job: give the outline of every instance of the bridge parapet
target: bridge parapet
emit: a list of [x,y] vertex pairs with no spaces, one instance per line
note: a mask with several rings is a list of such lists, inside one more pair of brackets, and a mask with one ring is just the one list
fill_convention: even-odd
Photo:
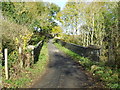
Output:
[[65,42],[59,39],[56,39],[55,42],[60,44],[66,48],[80,55],[81,56],[86,57],[94,61],[99,61],[100,57],[100,48],[93,45],[87,46],[89,47],[85,47],[78,45],[74,44]]

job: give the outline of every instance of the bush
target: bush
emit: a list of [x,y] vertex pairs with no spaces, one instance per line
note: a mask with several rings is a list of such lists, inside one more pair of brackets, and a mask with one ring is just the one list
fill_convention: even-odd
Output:
[[34,33],[31,38],[29,42],[30,45],[35,45],[40,41],[44,39],[45,37],[39,34],[40,33],[36,34]]
[[18,52],[17,51],[13,51],[13,52],[9,54],[8,59],[8,67],[11,68],[13,64],[14,66],[16,62],[17,64],[18,62]]
[[112,68],[108,66],[104,66],[107,65],[103,62],[94,62],[87,58],[79,56],[79,55],[69,50],[64,47],[63,47],[60,45],[56,43],[55,44],[59,49],[63,51],[67,54],[71,56],[71,57],[82,65],[94,75],[99,77],[99,81],[100,79],[104,84],[105,82],[106,88],[120,88],[120,85],[117,83],[120,82],[120,80],[118,78],[118,74],[120,71],[120,69],[117,70],[117,69],[113,67],[114,68]]
[[[2,48],[5,49],[3,48],[8,48],[9,52],[9,53],[14,50],[20,45],[23,43],[24,39],[21,38],[21,36],[22,34],[22,37],[27,36],[29,34],[31,34],[31,32],[24,26],[13,23],[9,21],[0,19],[0,22],[2,22],[2,26],[1,24],[0,28],[2,28],[2,32],[0,33],[2,36]],[[29,40],[28,38],[26,42],[30,41]]]

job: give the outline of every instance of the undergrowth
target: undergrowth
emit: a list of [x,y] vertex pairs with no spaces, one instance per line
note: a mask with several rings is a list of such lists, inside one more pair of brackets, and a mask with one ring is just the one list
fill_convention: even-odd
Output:
[[72,57],[75,61],[79,62],[82,66],[84,66],[86,70],[90,71],[93,75],[99,77],[99,80],[102,81],[103,84],[105,84],[105,88],[120,88],[120,85],[117,83],[120,82],[119,77],[118,79],[118,74],[120,70],[119,70],[116,68],[112,68],[108,66],[105,66],[105,63],[101,62],[95,62],[87,58],[83,57],[82,57],[79,55],[64,47],[57,43],[55,43],[56,47],[58,48],[68,55]]
[[10,88],[26,88],[30,86],[33,82],[35,79],[36,78],[41,75],[42,75],[45,70],[48,60],[48,52],[47,45],[45,42],[41,50],[41,52],[39,56],[39,59],[37,63],[32,66],[34,67],[29,68],[31,67],[26,68],[21,71],[22,72],[17,74],[19,75],[15,76],[17,77],[11,78],[8,80],[7,81],[4,76],[2,79],[3,83],[3,88],[7,88],[5,87]]

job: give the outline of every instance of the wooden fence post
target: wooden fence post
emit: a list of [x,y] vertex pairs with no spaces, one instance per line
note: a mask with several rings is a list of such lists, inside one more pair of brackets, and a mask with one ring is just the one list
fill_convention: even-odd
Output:
[[23,64],[22,55],[22,49],[23,48],[19,47],[19,57],[20,63],[20,67],[23,68]]
[[34,48],[31,53],[32,55],[32,60],[31,64],[34,64]]
[[2,51],[0,51],[0,90],[2,89],[2,58],[3,56]]
[[4,50],[5,54],[5,71],[6,79],[8,79],[8,56],[7,58],[8,54],[8,50],[6,49]]

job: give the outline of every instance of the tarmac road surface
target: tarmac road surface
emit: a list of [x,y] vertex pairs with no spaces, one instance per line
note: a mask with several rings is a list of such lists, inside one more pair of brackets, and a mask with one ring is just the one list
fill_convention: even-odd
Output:
[[56,47],[52,42],[52,40],[50,40],[48,44],[49,58],[49,62],[48,67],[46,72],[33,86],[33,88],[88,88],[94,86],[95,82],[90,79],[89,80],[89,76],[86,75],[84,71],[80,69],[80,65],[78,65],[68,56],[62,52],[58,49]]

